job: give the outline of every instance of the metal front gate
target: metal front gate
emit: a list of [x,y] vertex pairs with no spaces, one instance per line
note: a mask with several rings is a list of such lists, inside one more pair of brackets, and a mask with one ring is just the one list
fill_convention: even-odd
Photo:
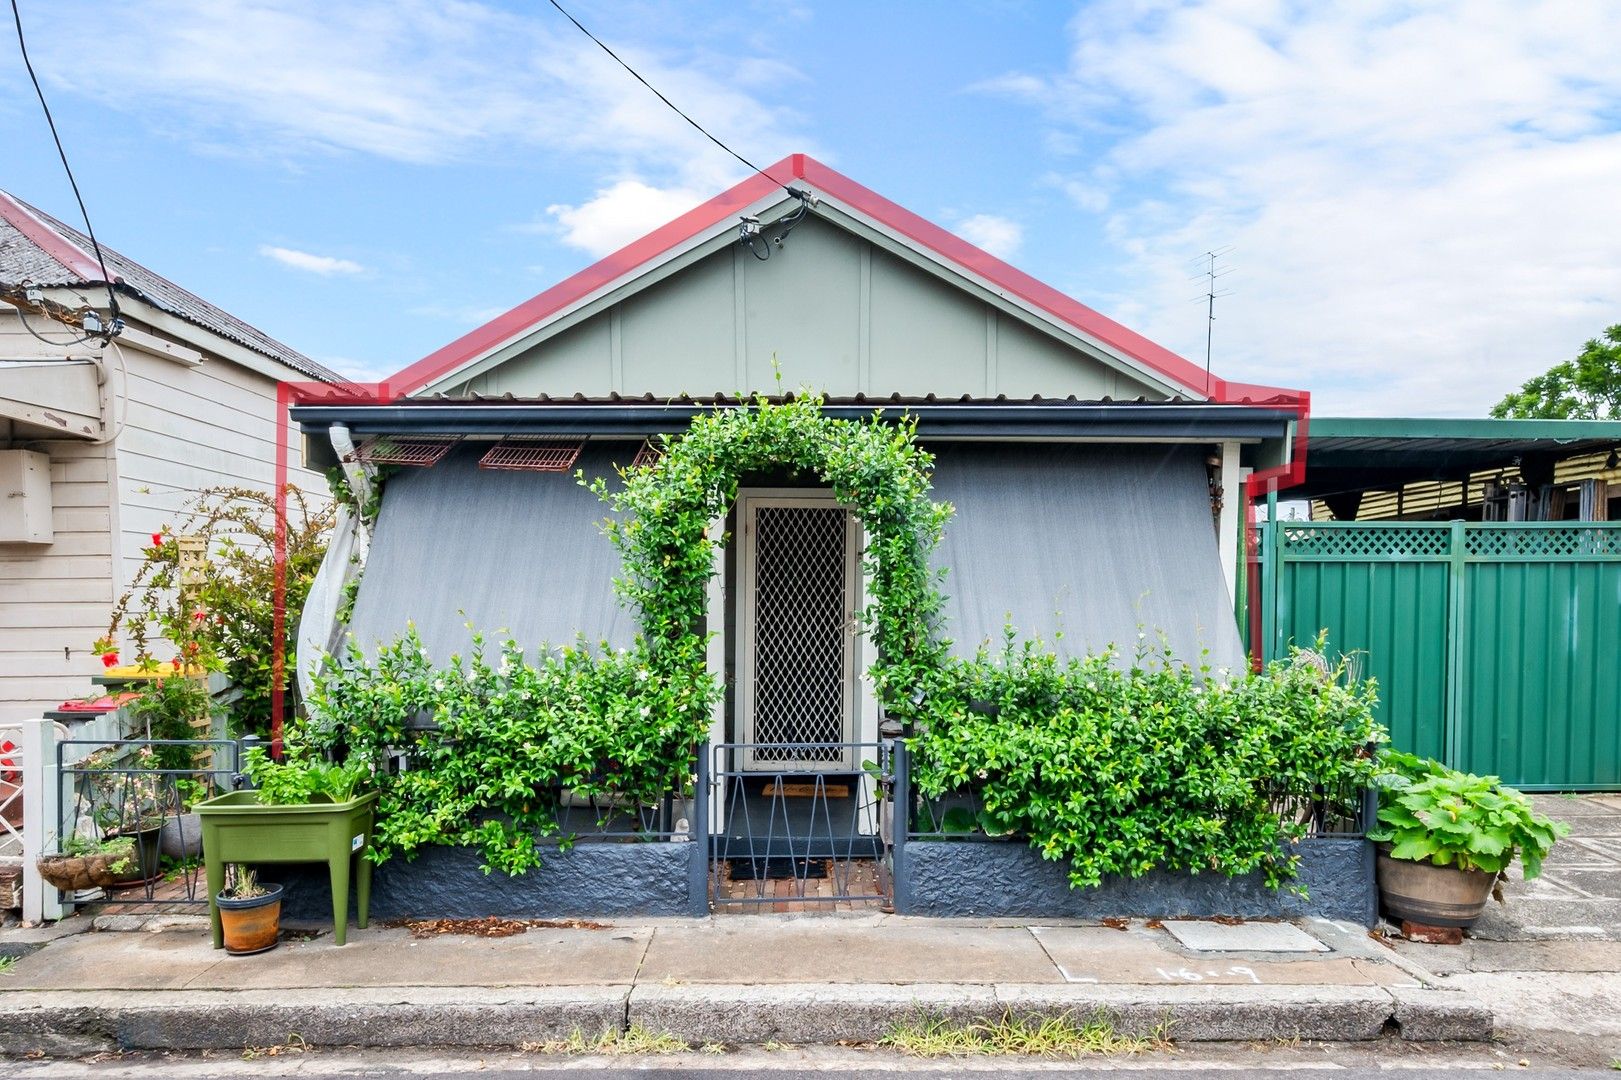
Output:
[[1397,746],[1532,790],[1621,789],[1621,523],[1459,523],[1355,522],[1275,522],[1263,525],[1259,534],[1261,642],[1265,659],[1286,655],[1289,644],[1307,645],[1325,629],[1333,652],[1356,653],[1361,674],[1379,680],[1379,715]]
[[[891,895],[886,856],[888,830],[886,797],[893,781],[893,748],[889,743],[777,743],[767,747],[744,742],[711,746],[699,775],[710,807],[709,856],[710,897],[718,910],[790,910],[789,905],[845,906],[878,905]],[[788,766],[772,772],[743,764],[762,760],[758,752],[769,749],[791,762],[837,758],[859,761],[860,767],[849,773],[807,773]]]
[[856,608],[859,602],[859,538],[854,517],[828,494],[800,492],[794,494],[746,495],[742,501],[742,586],[739,591],[741,631],[738,660],[738,712],[742,769],[762,772],[855,770],[851,741],[857,680],[855,668]]

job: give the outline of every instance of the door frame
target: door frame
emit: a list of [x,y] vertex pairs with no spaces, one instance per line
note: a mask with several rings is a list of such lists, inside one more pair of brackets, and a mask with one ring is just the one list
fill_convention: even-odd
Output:
[[[857,722],[863,711],[862,647],[859,615],[865,592],[861,563],[862,537],[859,520],[825,488],[753,488],[740,490],[737,497],[738,583],[735,614],[737,631],[736,656],[735,729],[739,743],[754,743],[754,634],[756,587],[758,570],[756,513],[760,507],[806,507],[843,510],[845,516],[844,593],[844,618],[845,628],[842,666],[842,715],[839,741],[850,745],[858,740]],[[811,762],[758,761],[754,749],[742,752],[741,770],[779,773],[856,772],[855,747],[846,745],[837,761]]]

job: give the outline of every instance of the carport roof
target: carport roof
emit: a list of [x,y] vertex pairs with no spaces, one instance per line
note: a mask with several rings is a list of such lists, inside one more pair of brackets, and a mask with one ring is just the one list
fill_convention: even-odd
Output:
[[1290,491],[1290,496],[1314,496],[1358,490],[1387,490],[1405,483],[1429,480],[1460,480],[1478,472],[1515,465],[1548,466],[1559,460],[1621,447],[1621,420],[1550,420],[1414,418],[1314,418],[1310,421],[1304,484]]

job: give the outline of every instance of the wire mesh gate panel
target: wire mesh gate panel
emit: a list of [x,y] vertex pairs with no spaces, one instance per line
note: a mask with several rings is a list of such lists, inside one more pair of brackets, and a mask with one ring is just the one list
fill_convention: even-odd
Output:
[[858,547],[853,517],[828,496],[754,497],[743,501],[744,526],[742,608],[739,673],[742,767],[746,769],[815,771],[853,769],[850,740],[855,688],[854,656]]

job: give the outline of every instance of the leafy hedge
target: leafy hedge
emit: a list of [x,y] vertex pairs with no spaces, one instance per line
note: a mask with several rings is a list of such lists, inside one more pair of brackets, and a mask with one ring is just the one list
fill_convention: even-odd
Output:
[[1047,859],[1068,861],[1074,887],[1096,886],[1109,874],[1135,878],[1157,867],[1238,875],[1260,870],[1271,888],[1293,877],[1298,856],[1291,849],[1309,825],[1290,808],[1341,801],[1348,816],[1376,770],[1366,747],[1384,736],[1373,719],[1374,687],[1350,681],[1344,664],[1330,669],[1312,652],[1274,663],[1261,673],[1219,674],[1146,649],[1126,666],[1112,653],[1063,661],[1033,643],[1016,644],[1011,637],[1000,655],[947,661],[928,682],[928,696],[912,746],[917,787],[929,797],[970,790],[980,798],[987,832],[1021,834]]
[[[645,645],[622,652],[575,647],[542,651],[532,665],[512,640],[498,646],[492,659],[478,634],[467,657],[452,656],[443,667],[430,658],[413,630],[368,661],[354,646],[347,665],[331,665],[315,677],[307,737],[314,745],[377,761],[387,749],[409,754],[409,769],[378,773],[379,806],[371,857],[380,861],[430,844],[480,846],[488,868],[517,875],[541,862],[535,839],[558,833],[554,795],[559,789],[652,802],[667,792],[691,788],[694,747],[707,723],[717,688],[708,676],[655,678]],[[702,670],[702,637],[692,642]]]

